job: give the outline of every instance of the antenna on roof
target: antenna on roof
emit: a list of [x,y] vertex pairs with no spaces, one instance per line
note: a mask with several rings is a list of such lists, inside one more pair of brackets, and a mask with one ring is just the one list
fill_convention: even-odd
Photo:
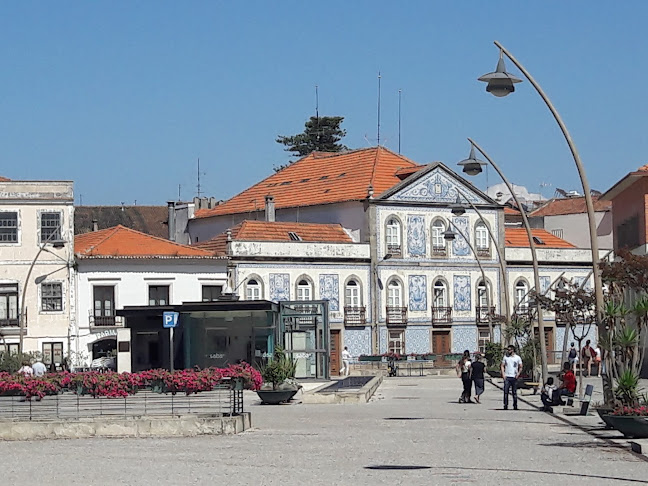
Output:
[[398,152],[400,155],[401,151],[401,99],[402,91],[400,88],[398,91]]
[[178,184],[178,201],[181,201],[181,184]]
[[200,160],[198,157],[197,166],[197,196],[199,199],[202,195],[201,186],[201,174],[206,176],[206,172],[201,173],[200,166]]
[[379,70],[378,75],[378,93],[377,114],[377,145],[379,148],[380,144],[380,112],[381,112],[380,108],[381,96],[381,74]]
[[316,108],[316,130],[317,136],[318,142],[320,138],[319,123],[319,102],[318,89],[318,85],[315,85]]

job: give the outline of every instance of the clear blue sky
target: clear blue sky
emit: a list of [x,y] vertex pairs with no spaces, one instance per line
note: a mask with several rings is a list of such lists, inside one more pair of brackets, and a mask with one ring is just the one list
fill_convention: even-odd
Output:
[[[84,204],[162,204],[177,197],[179,183],[183,200],[195,195],[196,161],[200,156],[204,193],[224,200],[272,173],[272,166],[285,162],[289,156],[274,140],[277,135],[300,133],[315,107],[314,85],[319,85],[320,115],[342,115],[348,134],[343,143],[355,149],[376,144],[377,71],[382,71],[382,144],[397,151],[398,89],[402,89],[402,153],[420,164],[439,160],[453,167],[468,154],[468,135],[481,144],[504,169],[512,181],[536,192],[544,181],[546,197],[557,188],[580,189],[570,153],[551,115],[527,81],[504,100],[488,95],[476,78],[495,69],[498,53],[491,41],[497,39],[510,49],[543,86],[564,118],[581,153],[592,187],[604,191],[628,172],[648,162],[646,81],[648,42],[645,20],[648,16],[648,2],[551,1],[537,2],[432,1],[222,2],[122,1],[100,2],[22,2],[0,3],[0,174],[13,179],[71,179]],[[485,175],[474,182],[485,189]],[[498,182],[491,170],[489,184]]]

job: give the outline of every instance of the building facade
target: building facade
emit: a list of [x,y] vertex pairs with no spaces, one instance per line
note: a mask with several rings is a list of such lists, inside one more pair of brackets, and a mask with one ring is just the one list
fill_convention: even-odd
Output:
[[24,352],[41,352],[46,364],[53,362],[60,364],[69,349],[70,331],[76,320],[74,277],[74,259],[73,248],[74,228],[73,183],[69,181],[16,181],[0,178],[0,331],[3,349],[12,352],[18,352],[21,346]]

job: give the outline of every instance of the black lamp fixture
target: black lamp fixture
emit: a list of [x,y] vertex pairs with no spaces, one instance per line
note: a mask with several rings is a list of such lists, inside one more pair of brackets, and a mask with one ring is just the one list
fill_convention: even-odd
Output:
[[500,57],[495,71],[484,75],[478,78],[478,80],[487,83],[486,91],[497,97],[504,97],[515,91],[514,83],[522,82],[522,80],[507,72],[506,69],[502,51],[500,49]]
[[455,202],[450,204],[449,207],[450,208],[453,215],[460,216],[466,213],[466,207],[465,205],[461,203],[460,197],[458,194]]
[[482,172],[482,166],[487,165],[486,163],[476,158],[475,153],[475,149],[473,145],[471,145],[470,153],[468,158],[461,161],[456,164],[463,167],[463,172],[468,175],[473,176],[477,175]]
[[452,241],[456,239],[456,234],[450,229],[448,229],[442,233],[444,240],[448,241]]

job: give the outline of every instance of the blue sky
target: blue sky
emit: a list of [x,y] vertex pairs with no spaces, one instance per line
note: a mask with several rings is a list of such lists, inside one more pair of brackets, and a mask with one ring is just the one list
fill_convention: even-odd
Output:
[[[278,134],[298,134],[315,108],[314,85],[319,85],[320,115],[344,115],[348,134],[343,143],[355,149],[376,144],[377,71],[382,73],[382,145],[398,150],[398,89],[402,89],[402,154],[420,163],[439,160],[453,167],[468,154],[467,136],[476,139],[502,167],[511,181],[537,191],[545,182],[544,196],[551,196],[556,188],[581,189],[568,148],[548,110],[527,81],[514,94],[502,99],[489,96],[476,78],[495,69],[498,53],[492,41],[498,39],[526,66],[553,100],[569,128],[581,154],[592,188],[604,191],[630,171],[648,162],[646,75],[648,42],[645,30],[648,2],[549,1],[539,2],[384,2],[374,1],[197,2],[146,1],[76,2],[1,2],[0,7],[0,174],[13,179],[52,179],[75,180],[76,201],[85,204],[162,204],[178,197],[178,184],[185,201],[196,194],[196,160],[201,159],[203,192],[224,200],[272,173],[272,167],[285,162],[289,156],[274,140]],[[473,180],[480,188],[486,188],[486,175]],[[488,183],[499,182],[491,170]]]

